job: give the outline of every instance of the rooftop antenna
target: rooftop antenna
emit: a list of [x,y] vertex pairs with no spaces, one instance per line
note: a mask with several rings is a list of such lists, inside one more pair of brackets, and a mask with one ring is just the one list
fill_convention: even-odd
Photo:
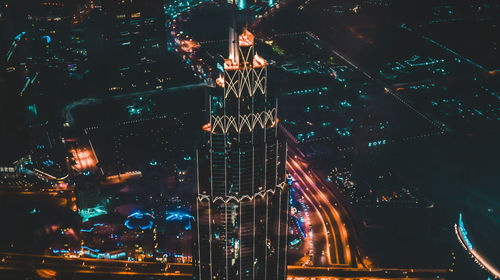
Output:
[[232,0],[233,11],[232,16],[232,27],[230,27],[229,32],[229,59],[230,59],[234,62],[232,63],[238,64],[239,62],[238,47],[238,38],[237,31],[236,16],[237,8],[236,4],[236,0]]
[[[246,2],[245,5],[245,29],[248,30],[249,14],[248,3]],[[248,0],[239,0],[242,1],[246,1]]]

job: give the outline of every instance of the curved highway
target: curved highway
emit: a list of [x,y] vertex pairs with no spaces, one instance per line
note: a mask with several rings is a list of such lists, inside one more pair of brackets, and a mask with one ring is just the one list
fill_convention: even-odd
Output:
[[496,279],[500,279],[500,271],[492,264],[479,252],[473,248],[472,244],[468,238],[466,229],[462,219],[462,215],[460,212],[458,226],[456,223],[454,226],[455,233],[461,245],[470,255],[473,260],[482,268],[490,273]]
[[287,164],[287,169],[289,173],[295,181],[293,186],[302,193],[308,202],[312,205],[321,227],[317,228],[313,234],[315,243],[313,257],[313,264],[316,266],[346,266],[357,267],[356,251],[354,247],[351,243],[346,225],[347,218],[340,214],[341,208],[337,199],[333,194],[325,185],[321,178],[311,170],[306,162],[301,159],[300,152],[291,146],[288,151],[289,157]]

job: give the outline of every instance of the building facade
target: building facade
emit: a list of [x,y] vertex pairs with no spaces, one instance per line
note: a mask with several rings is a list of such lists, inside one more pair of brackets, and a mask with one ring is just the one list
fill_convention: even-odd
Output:
[[277,97],[267,91],[267,62],[256,53],[253,34],[245,29],[239,34],[231,28],[229,38],[229,58],[222,59],[217,67],[222,71],[216,81],[216,85],[209,97],[209,106],[210,122],[203,127],[206,137],[205,143],[197,152],[197,175],[198,193],[196,201],[196,217],[197,223],[194,229],[194,247],[195,279],[259,279],[286,279],[286,266],[289,192],[285,177],[286,167],[286,144],[278,132]]

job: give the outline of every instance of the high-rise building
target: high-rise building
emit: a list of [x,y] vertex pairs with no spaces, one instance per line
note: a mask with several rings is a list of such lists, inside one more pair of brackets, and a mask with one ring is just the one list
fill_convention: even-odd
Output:
[[80,175],[75,178],[76,205],[83,222],[87,221],[91,218],[102,215],[107,213],[107,205],[106,201],[101,192],[101,188],[97,182],[99,177],[96,175],[88,174],[90,175]]
[[286,144],[278,132],[277,104],[277,96],[267,90],[267,61],[258,55],[255,49],[253,34],[245,29],[239,34],[232,27],[229,38],[229,58],[222,59],[218,66],[221,72],[216,81],[217,85],[209,96],[209,106],[210,122],[203,127],[206,133],[206,142],[197,152],[197,171],[198,195],[196,201],[196,217],[197,223],[194,229],[194,247],[195,279],[256,279],[260,280],[273,279],[286,279],[286,267],[289,191],[285,178],[286,167]]

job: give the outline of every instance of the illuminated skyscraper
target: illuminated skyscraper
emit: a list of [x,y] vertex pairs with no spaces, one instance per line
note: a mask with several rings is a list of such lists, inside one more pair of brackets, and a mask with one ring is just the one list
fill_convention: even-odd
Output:
[[221,72],[209,100],[210,122],[203,127],[206,132],[206,144],[197,151],[197,166],[198,194],[196,202],[196,216],[194,257],[195,261],[195,279],[255,279],[259,280],[274,279],[286,279],[286,266],[289,190],[285,182],[286,144],[278,133],[277,96],[267,91],[267,61],[258,55],[255,49],[253,34],[244,29],[239,35],[231,28],[229,39],[229,58],[221,60],[218,66]]

